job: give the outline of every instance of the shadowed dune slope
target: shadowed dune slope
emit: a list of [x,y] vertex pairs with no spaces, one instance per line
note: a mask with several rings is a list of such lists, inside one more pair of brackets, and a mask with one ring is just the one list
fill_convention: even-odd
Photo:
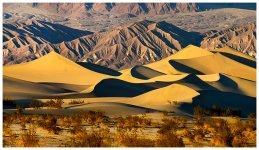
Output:
[[227,46],[219,49],[212,50],[211,52],[215,53],[217,52],[225,56],[226,57],[227,57],[241,63],[251,67],[256,68],[256,59],[247,55],[246,55],[243,53],[237,51]]
[[54,96],[56,96],[63,93],[69,93],[73,91],[66,90],[61,88],[48,85],[41,84],[25,81],[9,77],[5,76],[3,78],[3,96],[4,98],[15,99],[35,98],[44,98]]
[[57,87],[68,90],[76,92],[80,92],[90,87],[90,85],[79,85],[71,84],[57,83],[50,83],[44,82],[39,84],[50,85],[56,87]]
[[153,78],[158,76],[165,75],[165,74],[155,70],[149,68],[144,66],[136,66],[131,69],[131,73],[133,77],[146,80],[147,79]]
[[117,76],[121,75],[121,73],[115,70],[105,67],[91,63],[79,62],[76,63],[85,68],[93,71],[96,72],[103,74],[109,75],[112,76]]
[[251,113],[256,113],[256,98],[246,96],[233,93],[224,92],[216,91],[205,90],[203,91],[199,91],[200,95],[194,98],[192,103],[185,103],[181,105],[180,109],[184,110],[185,111],[189,111],[189,113],[192,113],[194,107],[199,105],[203,107],[208,109],[212,108],[212,106],[216,104],[222,108],[225,108],[230,107],[234,109],[240,109],[242,113],[242,117],[246,117]]
[[93,93],[97,96],[100,97],[131,97],[139,95],[154,89],[156,88],[152,87],[139,83],[132,83],[124,81],[117,79],[104,79],[95,86],[94,89]]
[[81,84],[90,85],[95,84],[99,82],[101,80],[106,78],[113,77],[111,76],[92,71],[80,66],[73,62],[68,59],[67,59],[53,51],[51,52],[45,56],[33,61],[26,63],[16,65],[6,66],[3,67],[3,74],[7,76],[28,81],[37,82],[46,82],[61,83],[76,84],[83,85]]

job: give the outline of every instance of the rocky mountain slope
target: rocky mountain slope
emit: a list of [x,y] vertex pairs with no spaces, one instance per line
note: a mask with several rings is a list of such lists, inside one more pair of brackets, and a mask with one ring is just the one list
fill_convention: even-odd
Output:
[[63,16],[76,17],[89,17],[89,13],[93,14],[94,16],[94,13],[106,13],[115,14],[130,13],[136,15],[150,14],[154,15],[159,14],[173,13],[184,12],[192,12],[199,11],[199,7],[196,4],[192,3],[34,3],[14,4],[13,4],[8,3],[4,4],[5,11],[6,11],[12,7],[12,9],[31,8],[42,12],[42,11],[54,14],[58,14]]
[[[174,53],[190,44],[197,45],[210,50],[227,45],[255,57],[255,43],[256,39],[255,34],[255,24],[233,28],[219,32],[213,31],[203,34],[192,32],[188,32],[166,22],[156,22],[145,20],[130,24],[129,24],[130,25],[116,27],[104,32],[91,33],[86,31],[77,30],[59,25],[40,21],[31,21],[31,23],[25,24],[4,24],[4,41],[3,45],[4,53],[4,65],[9,64],[15,64],[30,61],[42,56],[52,51],[55,51],[68,58],[74,61],[85,62],[90,62],[115,69],[123,69],[137,65],[145,64],[159,60],[168,56]],[[245,40],[241,38],[245,35]],[[50,33],[48,34],[39,34],[41,33]]]
[[235,49],[251,56],[256,57],[256,23],[252,23],[247,25],[243,26],[234,27],[226,30],[220,31],[212,31],[205,34],[205,37],[201,43],[201,47],[204,48],[211,50],[222,47],[227,46],[231,47]]

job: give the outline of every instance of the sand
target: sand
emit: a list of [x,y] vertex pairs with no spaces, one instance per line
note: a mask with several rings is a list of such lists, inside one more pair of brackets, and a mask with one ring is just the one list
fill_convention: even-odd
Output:
[[[152,112],[171,111],[178,115],[183,115],[193,117],[192,113],[194,106],[201,105],[208,108],[215,104],[225,107],[229,106],[234,108],[238,108],[242,110],[242,116],[246,116],[250,113],[256,111],[256,76],[255,59],[249,57],[228,47],[215,50],[211,52],[192,45],[190,45],[176,53],[162,60],[142,66],[136,66],[119,72],[114,70],[93,64],[83,63],[75,63],[53,52],[33,61],[26,63],[17,65],[5,66],[3,70],[4,74],[4,97],[22,103],[24,99],[31,100],[35,99],[43,101],[53,98],[63,98],[65,102],[63,110],[50,110],[46,109],[40,110],[26,110],[25,113],[41,113],[64,114],[74,113],[83,110],[100,110],[112,115],[123,115],[140,114],[148,112]],[[75,99],[84,100],[85,104],[80,104],[68,105],[68,102]]]

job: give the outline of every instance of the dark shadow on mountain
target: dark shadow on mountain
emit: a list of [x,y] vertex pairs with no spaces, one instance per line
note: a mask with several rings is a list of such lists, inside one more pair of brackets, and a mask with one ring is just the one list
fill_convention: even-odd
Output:
[[50,22],[41,21],[37,20],[38,21],[33,21],[32,24],[29,25],[23,24],[23,28],[21,29],[18,28],[18,26],[9,24],[3,24],[3,28],[4,27],[10,30],[17,32],[23,36],[27,34],[29,35],[33,35],[41,38],[45,40],[54,44],[59,43],[65,41],[70,41],[80,37],[83,36],[87,35],[92,34],[92,32],[83,30],[75,29],[59,24],[50,23]]
[[146,85],[142,84],[132,83],[124,81],[118,79],[114,79],[110,78],[112,79],[105,79],[98,83],[95,87],[93,93],[98,97],[133,97],[147,92],[155,89],[154,87],[150,87]]
[[76,62],[76,63],[85,68],[93,71],[96,72],[103,74],[114,76],[120,76],[121,74],[121,73],[112,69],[98,65],[92,63],[80,62]]
[[136,66],[131,69],[131,73],[133,77],[146,80],[152,78],[163,75],[165,75],[165,74],[160,72],[144,66]]
[[181,72],[187,73],[191,73],[189,74],[193,73],[197,75],[205,75],[203,73],[197,70],[187,66],[175,61],[176,60],[169,60],[169,64],[177,70]]
[[213,105],[217,105],[225,109],[228,107],[230,107],[234,109],[240,109],[242,112],[241,116],[243,117],[247,117],[250,113],[256,113],[256,98],[251,97],[237,94],[228,92],[214,91],[209,90],[205,90],[203,91],[199,91],[200,95],[196,97],[193,98],[193,102],[191,103],[182,103],[179,108],[181,110],[185,111],[189,113],[193,113],[193,109],[197,106],[199,105],[202,107],[206,109],[211,109]]
[[221,54],[229,58],[238,62],[254,68],[256,68],[256,61],[253,61],[242,57],[227,53],[223,52],[218,52]]
[[[204,37],[205,36],[198,32],[189,32],[182,29],[172,24],[166,22],[166,21],[162,21],[157,23],[157,26],[161,28],[165,31],[170,31],[172,32],[167,32],[175,39],[177,39],[182,38],[181,43],[182,47],[185,47],[189,45],[190,44],[198,46],[200,46],[200,44]],[[170,45],[171,44],[167,45],[170,46]],[[161,36],[160,37],[161,39]]]

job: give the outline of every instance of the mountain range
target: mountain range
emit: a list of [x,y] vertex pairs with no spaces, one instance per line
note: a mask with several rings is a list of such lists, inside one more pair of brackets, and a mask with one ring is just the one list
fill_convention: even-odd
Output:
[[256,56],[255,45],[256,47],[256,27],[255,23],[249,24],[245,26],[240,26],[221,31],[211,31],[204,34],[196,32],[189,32],[164,21],[157,22],[146,20],[139,21],[128,25],[115,27],[103,32],[93,32],[75,29],[58,24],[36,20],[29,20],[25,23],[3,24],[3,33],[4,65],[21,63],[33,60],[42,56],[52,51],[55,51],[68,58],[74,61],[81,62],[89,62],[115,69],[123,69],[156,61],[166,57],[174,53],[190,44],[196,45],[209,50],[223,47],[227,45],[237,50],[254,57]]

